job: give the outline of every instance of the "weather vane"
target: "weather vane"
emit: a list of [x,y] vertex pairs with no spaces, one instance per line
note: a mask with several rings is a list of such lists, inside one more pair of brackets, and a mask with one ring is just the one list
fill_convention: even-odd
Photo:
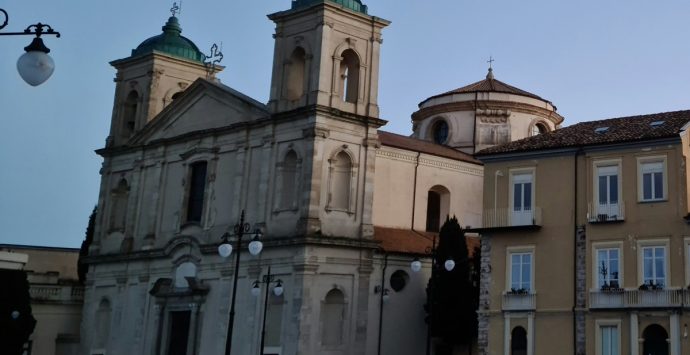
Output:
[[211,79],[211,77],[215,71],[216,65],[221,62],[223,58],[222,49],[222,41],[220,49],[217,44],[214,43],[211,47],[210,53],[209,55],[205,55],[206,61],[204,61],[204,65],[206,68],[207,74],[207,78]]
[[180,6],[178,6],[176,2],[174,2],[172,7],[170,10],[172,17],[177,17],[175,16],[181,13],[181,7],[182,3],[180,0]]

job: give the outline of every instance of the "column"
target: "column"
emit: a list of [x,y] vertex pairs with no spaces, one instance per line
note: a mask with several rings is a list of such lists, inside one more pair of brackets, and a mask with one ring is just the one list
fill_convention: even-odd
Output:
[[639,335],[638,324],[638,314],[635,312],[631,312],[630,315],[630,355],[639,355],[639,344],[638,339]]
[[510,318],[509,313],[504,313],[504,355],[509,355],[510,353],[510,342],[511,338],[510,325]]
[[528,340],[527,345],[527,355],[534,355],[534,343],[535,339],[534,334],[534,314],[535,313],[531,312],[528,315],[528,323],[527,336]]
[[680,340],[681,336],[680,329],[680,318],[678,313],[674,312],[670,316],[670,355],[681,355],[681,347]]

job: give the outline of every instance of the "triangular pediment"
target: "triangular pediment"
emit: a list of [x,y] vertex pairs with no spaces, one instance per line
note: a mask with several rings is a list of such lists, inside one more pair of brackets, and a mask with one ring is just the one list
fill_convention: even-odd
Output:
[[145,144],[150,142],[175,138],[194,132],[205,131],[227,127],[251,121],[268,116],[268,112],[264,105],[224,85],[213,83],[203,79],[199,79],[186,90],[183,95],[168,106],[158,115],[141,131],[129,143],[134,145]]

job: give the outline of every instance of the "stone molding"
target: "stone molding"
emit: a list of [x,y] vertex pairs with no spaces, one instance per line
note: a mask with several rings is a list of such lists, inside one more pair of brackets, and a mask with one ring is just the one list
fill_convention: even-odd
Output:
[[555,111],[524,103],[518,102],[486,100],[479,100],[475,105],[475,101],[468,101],[454,102],[436,105],[418,110],[412,114],[412,118],[413,122],[420,121],[430,117],[444,113],[462,111],[489,110],[499,110],[513,112],[517,112],[535,115],[542,117],[552,122],[556,126],[563,122],[564,118]]

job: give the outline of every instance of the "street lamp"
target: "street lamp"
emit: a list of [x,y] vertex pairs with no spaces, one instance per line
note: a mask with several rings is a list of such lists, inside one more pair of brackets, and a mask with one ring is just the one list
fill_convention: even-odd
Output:
[[[436,269],[439,268],[440,262],[437,248],[436,247],[436,234],[434,234],[431,248],[426,250],[427,254],[431,256],[432,260],[431,275],[430,291],[427,295],[427,303],[429,318],[427,325],[426,355],[430,355],[431,345],[431,336],[433,316],[432,311],[433,298],[436,285]],[[422,267],[422,263],[416,256],[410,265],[411,270],[416,273],[420,271]],[[455,268],[455,263],[453,259],[447,259],[443,264],[444,269],[449,272]]]
[[[24,47],[25,53],[17,60],[17,70],[24,81],[33,86],[38,86],[47,80],[52,74],[55,67],[53,59],[47,54],[51,50],[46,47],[40,35],[54,35],[60,38],[60,33],[53,30],[52,26],[40,23],[29,25],[23,32],[0,32],[0,36],[33,35],[37,35],[28,46]],[[0,24],[0,30],[6,27],[9,21],[9,15],[5,10],[0,8],[0,12],[5,19]]]
[[[233,328],[234,323],[236,296],[240,260],[242,237],[249,232],[251,227],[249,223],[245,223],[245,211],[242,209],[240,220],[234,227],[234,234],[236,238],[235,247],[236,253],[232,296],[228,324],[228,331],[226,339],[226,345],[225,354],[228,355],[231,353]],[[218,246],[218,252],[221,257],[226,258],[230,256],[234,248],[230,243],[231,234],[226,231],[221,238],[223,242]],[[263,243],[259,240],[262,234],[260,230],[256,229],[254,233],[254,237],[247,247],[251,255],[256,256],[260,253],[263,248]]]
[[271,274],[271,269],[269,265],[267,274],[263,276],[262,281],[255,280],[251,292],[253,296],[258,297],[260,294],[260,283],[266,284],[264,296],[264,309],[262,325],[261,336],[261,341],[259,351],[259,355],[262,355],[264,347],[265,341],[265,332],[266,318],[268,311],[268,293],[269,287],[271,283],[276,283],[276,285],[273,290],[273,291],[276,296],[280,296],[283,294],[284,290],[281,279],[274,280],[275,276]]

